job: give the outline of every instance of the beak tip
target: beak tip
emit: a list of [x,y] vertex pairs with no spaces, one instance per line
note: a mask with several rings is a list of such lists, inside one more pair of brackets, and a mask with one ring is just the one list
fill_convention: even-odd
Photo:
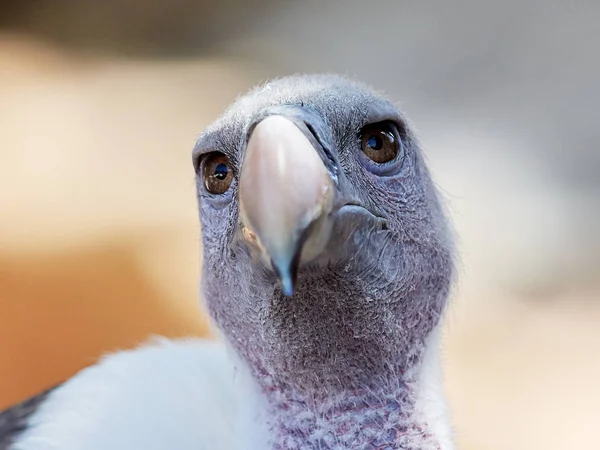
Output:
[[295,288],[295,280],[291,269],[289,264],[285,264],[285,266],[278,264],[273,264],[279,277],[283,294],[287,297],[291,297],[293,295]]
[[282,289],[284,296],[289,297],[293,296],[294,291],[294,287],[289,277],[287,277],[282,279]]

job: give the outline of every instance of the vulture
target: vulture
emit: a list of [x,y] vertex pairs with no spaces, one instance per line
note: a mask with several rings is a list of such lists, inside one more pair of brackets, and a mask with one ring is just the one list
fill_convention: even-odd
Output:
[[220,340],[157,338],[135,349],[110,354],[58,386],[0,414],[0,445],[9,450],[190,450],[377,449],[452,450],[452,431],[443,392],[440,358],[440,327],[456,271],[453,232],[414,131],[404,114],[383,94],[356,80],[329,74],[283,76],[257,87],[235,101],[220,118],[198,136],[192,156],[202,237],[201,297]]

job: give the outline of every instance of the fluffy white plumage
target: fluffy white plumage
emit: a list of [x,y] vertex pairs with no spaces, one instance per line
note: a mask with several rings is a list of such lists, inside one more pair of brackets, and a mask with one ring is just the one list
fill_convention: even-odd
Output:
[[[127,450],[138,449],[153,450],[166,449],[189,450],[256,450],[267,446],[268,432],[263,426],[266,409],[262,407],[259,392],[247,369],[222,342],[197,339],[171,340],[160,338],[136,349],[114,353],[106,356],[97,364],[82,371],[50,395],[48,399],[30,419],[28,430],[19,437],[10,450]],[[419,377],[417,408],[443,450],[453,449],[446,408],[441,389],[438,352],[439,339],[437,330],[431,334]]]
[[233,387],[234,372],[223,345],[217,342],[195,339],[172,341],[165,339],[159,339],[134,350],[115,353],[102,359],[99,363],[84,370],[57,389],[30,419],[30,428],[17,440],[14,450],[56,450],[60,449],[87,450],[176,449],[180,450],[223,449],[234,449],[234,415],[237,407]]

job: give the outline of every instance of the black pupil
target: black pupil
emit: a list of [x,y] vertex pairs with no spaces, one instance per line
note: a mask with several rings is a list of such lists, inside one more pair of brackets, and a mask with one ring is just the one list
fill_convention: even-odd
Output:
[[225,180],[228,174],[228,168],[226,164],[224,163],[219,163],[215,168],[214,177],[218,180]]
[[373,136],[370,136],[367,142],[368,145],[371,149],[376,150],[380,150],[383,146],[383,139],[379,136],[375,135],[371,135]]

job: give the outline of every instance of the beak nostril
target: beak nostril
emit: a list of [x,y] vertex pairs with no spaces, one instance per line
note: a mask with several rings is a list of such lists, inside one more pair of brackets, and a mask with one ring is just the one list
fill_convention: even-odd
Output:
[[333,174],[337,176],[338,166],[337,162],[330,148],[326,144],[314,127],[310,122],[304,121],[304,124],[318,144],[318,146],[327,160],[326,165]]
[[304,122],[307,128],[316,140],[321,144],[320,139],[313,126],[308,122]]

